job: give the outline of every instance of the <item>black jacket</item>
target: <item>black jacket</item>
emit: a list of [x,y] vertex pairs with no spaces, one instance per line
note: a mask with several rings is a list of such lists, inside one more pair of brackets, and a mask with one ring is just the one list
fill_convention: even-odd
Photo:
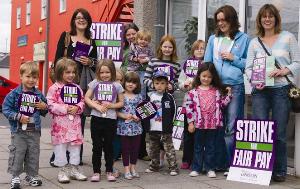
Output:
[[[173,122],[175,118],[176,114],[176,103],[173,96],[169,93],[165,92],[163,95],[161,102],[162,114],[162,133],[167,134],[172,134],[173,130]],[[143,122],[145,130],[148,132],[150,131],[150,120],[145,120]],[[147,95],[147,100],[150,101],[150,99]]]

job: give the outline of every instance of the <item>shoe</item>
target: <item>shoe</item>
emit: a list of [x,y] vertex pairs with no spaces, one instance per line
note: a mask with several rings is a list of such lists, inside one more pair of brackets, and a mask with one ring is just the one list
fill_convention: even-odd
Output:
[[182,162],[181,167],[179,168],[184,169],[189,169],[190,165],[186,162]]
[[67,167],[64,167],[59,171],[58,176],[58,182],[61,183],[69,183],[70,181],[69,174],[68,176],[68,171]]
[[55,167],[59,167],[54,164],[54,161],[51,161],[49,162],[50,166]]
[[90,180],[92,181],[90,182],[99,182],[100,180],[100,174],[98,173],[94,173]]
[[118,169],[117,168],[113,168],[113,172],[112,173],[115,178],[118,178],[120,175],[120,173]]
[[149,168],[145,170],[145,173],[151,173],[155,172],[155,171]]
[[211,170],[207,172],[207,176],[210,178],[216,178],[216,175],[215,171]]
[[225,175],[227,177],[229,172],[227,171],[225,171],[224,173],[224,177]]
[[87,177],[80,172],[79,171],[78,167],[73,165],[71,166],[70,177],[71,179],[81,181],[86,181],[87,179]]
[[112,172],[107,172],[107,176],[106,174],[107,178],[107,179],[109,182],[113,182],[117,180],[116,179],[113,175]]
[[286,178],[284,175],[274,175],[273,177],[272,175],[272,180],[276,182],[285,182]]
[[124,174],[124,178],[128,180],[132,180],[133,178],[133,177],[129,171],[128,173],[126,173]]
[[81,161],[80,160],[79,166],[83,166],[83,162]]
[[25,177],[25,181],[29,183],[29,185],[34,187],[39,186],[43,185],[42,184],[41,178],[40,180],[38,177],[33,177],[28,175]]
[[135,171],[133,172],[131,172],[132,177],[136,178],[140,178],[140,175]]
[[199,173],[197,171],[193,171],[189,173],[189,176],[194,177],[199,176]]
[[151,158],[147,155],[141,158],[141,159],[145,161],[151,161]]
[[170,171],[170,175],[173,176],[179,175],[178,174],[178,172],[173,170],[174,171]]
[[11,187],[9,188],[14,189],[20,189],[21,188],[20,184],[21,185],[20,181],[20,177],[16,176],[17,177],[13,177],[11,180]]

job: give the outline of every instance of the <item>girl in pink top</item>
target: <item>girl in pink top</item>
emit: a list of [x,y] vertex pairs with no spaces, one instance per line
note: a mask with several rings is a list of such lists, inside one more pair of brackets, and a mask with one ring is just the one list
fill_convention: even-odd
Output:
[[223,126],[222,120],[223,118],[222,114],[222,110],[230,101],[231,96],[231,92],[230,87],[226,88],[227,92],[227,96],[222,96],[223,92],[221,84],[220,79],[213,64],[211,63],[203,63],[199,69],[196,76],[193,81],[192,85],[192,89],[185,95],[184,102],[184,107],[186,108],[186,112],[188,123],[188,129],[191,133],[195,132],[194,155],[192,167],[192,172],[188,175],[193,176],[198,176],[202,170],[204,162],[207,173],[207,176],[211,178],[217,177],[214,170],[215,161],[214,163],[215,145],[215,139],[217,131],[217,128]]
[[[78,167],[80,160],[80,149],[83,142],[83,138],[81,130],[81,121],[80,114],[82,114],[84,106],[84,100],[83,93],[79,86],[73,83],[77,76],[77,65],[72,59],[62,58],[56,64],[55,72],[56,82],[49,88],[47,96],[48,106],[49,111],[52,115],[51,132],[51,137],[54,148],[55,157],[54,164],[59,167],[62,167],[58,174],[58,181],[61,183],[70,183],[70,178],[82,181],[87,180],[86,176],[79,172]],[[70,154],[69,165],[66,156],[66,151],[69,151]]]

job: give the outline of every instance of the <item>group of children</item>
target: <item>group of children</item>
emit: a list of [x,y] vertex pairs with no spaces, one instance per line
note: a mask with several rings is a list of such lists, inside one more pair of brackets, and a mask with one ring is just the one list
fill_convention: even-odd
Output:
[[[89,90],[84,95],[78,85],[74,83],[78,75],[76,64],[72,59],[64,58],[57,61],[55,71],[56,82],[50,87],[46,98],[35,88],[38,78],[38,66],[32,62],[23,63],[20,68],[21,85],[8,94],[3,104],[3,113],[9,120],[11,126],[12,140],[8,150],[10,150],[8,171],[12,174],[11,188],[20,188],[20,174],[24,171],[27,175],[25,180],[32,186],[39,186],[43,182],[38,178],[39,156],[39,141],[41,126],[40,115],[44,115],[49,111],[52,118],[51,135],[55,156],[54,164],[61,168],[58,174],[58,182],[67,183],[72,179],[83,181],[88,179],[78,168],[80,160],[80,147],[83,142],[83,137],[81,133],[81,115],[85,105],[91,107],[91,135],[93,147],[92,159],[93,173],[90,179],[93,182],[99,182],[101,174],[101,161],[102,151],[104,151],[106,177],[108,181],[115,181],[116,177],[113,173],[114,156],[113,147],[113,140],[117,134],[121,139],[122,158],[124,169],[124,178],[131,179],[139,177],[136,167],[141,136],[143,127],[149,134],[149,149],[151,161],[149,167],[144,171],[148,173],[159,171],[160,167],[161,152],[165,154],[169,165],[170,175],[174,176],[178,174],[178,170],[175,151],[172,140],[173,123],[176,112],[176,104],[172,93],[179,88],[186,93],[183,104],[187,121],[184,136],[188,135],[195,145],[189,146],[190,150],[185,149],[182,168],[189,168],[192,164],[190,176],[197,176],[202,170],[204,164],[209,177],[215,177],[214,166],[214,142],[216,130],[222,126],[222,108],[229,103],[231,96],[230,88],[224,89],[212,63],[202,63],[199,68],[194,78],[187,78],[181,73],[182,82],[178,82],[181,69],[176,52],[176,44],[174,38],[169,35],[163,36],[160,42],[155,59],[149,45],[151,38],[148,32],[142,31],[137,34],[137,43],[131,46],[129,70],[123,77],[116,69],[112,60],[104,59],[99,61],[96,68],[96,78],[88,84]],[[25,116],[19,112],[18,98],[22,93],[28,91],[37,95],[39,100],[34,103],[36,111],[31,117]],[[136,115],[136,108],[142,101],[151,101],[157,108],[157,113],[152,119],[142,120]],[[101,82],[110,83],[114,89],[115,97],[110,101],[100,101],[95,94]],[[79,91],[78,104],[67,104],[62,97],[62,88],[67,85],[75,86]],[[193,44],[191,56],[202,62],[204,54],[205,43],[199,39]],[[22,124],[29,124],[32,117],[33,130],[22,129]],[[67,161],[66,151],[70,153]],[[192,154],[185,158],[187,153]]]

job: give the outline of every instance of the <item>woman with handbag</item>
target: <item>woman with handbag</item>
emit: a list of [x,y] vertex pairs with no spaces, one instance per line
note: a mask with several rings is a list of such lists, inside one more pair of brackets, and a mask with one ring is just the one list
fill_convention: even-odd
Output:
[[[277,8],[271,4],[265,4],[260,9],[256,18],[256,23],[257,37],[252,40],[249,45],[246,66],[246,74],[253,86],[252,95],[252,118],[268,120],[270,110],[272,113],[271,119],[277,122],[275,148],[275,162],[274,162],[272,178],[274,181],[281,182],[285,181],[287,170],[287,157],[286,134],[286,128],[288,124],[290,107],[290,102],[288,94],[290,88],[288,79],[295,84],[295,79],[300,67],[300,51],[295,36],[289,32],[281,30],[281,17]],[[254,59],[268,56],[273,56],[275,59],[275,69],[268,75],[265,77],[274,78],[274,86],[266,86],[262,83],[254,84],[254,77],[252,77]]]
[[[87,91],[88,87],[87,88],[88,83],[94,79],[94,74],[97,62],[97,48],[95,42],[92,38],[90,28],[92,23],[92,19],[88,11],[82,8],[80,8],[75,10],[71,18],[70,25],[70,32],[63,31],[61,35],[58,42],[55,56],[54,65],[54,69],[56,63],[60,58],[65,57],[73,57],[73,56],[77,41],[91,46],[87,57],[85,56],[81,56],[76,60],[78,72],[79,77],[77,81],[84,93]],[[86,116],[91,112],[86,107],[81,117],[82,134],[84,134],[84,128]],[[50,165],[55,166],[53,163],[55,157],[54,153],[50,159]],[[82,158],[83,146],[81,146],[80,157],[80,165],[82,165]]]

